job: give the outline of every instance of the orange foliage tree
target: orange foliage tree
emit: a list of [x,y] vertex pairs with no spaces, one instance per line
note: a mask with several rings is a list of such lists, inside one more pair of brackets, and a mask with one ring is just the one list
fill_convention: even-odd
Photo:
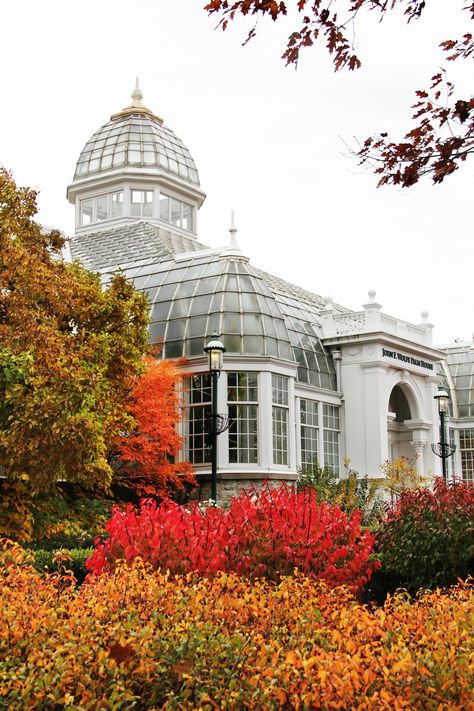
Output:
[[99,275],[89,272],[76,263],[68,264],[60,257],[65,238],[57,231],[46,234],[34,220],[36,209],[36,193],[28,188],[18,188],[8,172],[0,167],[0,402],[0,467],[9,484],[24,484],[30,494],[54,491],[58,480],[75,482],[85,489],[107,491],[112,478],[112,471],[107,460],[108,451],[117,432],[128,427],[129,419],[125,407],[133,381],[142,368],[142,355],[147,350],[148,332],[148,303],[121,274],[114,275],[107,289],[103,289]]
[[109,458],[114,461],[115,483],[133,490],[140,496],[160,495],[172,493],[175,489],[182,489],[185,484],[194,484],[195,480],[191,466],[188,462],[176,460],[182,441],[176,426],[181,418],[180,377],[174,361],[146,358],[144,373],[136,379],[127,408],[135,424],[127,431],[117,436]]
[[[359,150],[354,152],[362,164],[367,164],[380,176],[379,185],[391,184],[409,187],[426,175],[435,183],[440,183],[457,169],[474,150],[474,96],[456,96],[453,84],[446,79],[443,71],[437,71],[431,80],[430,89],[416,91],[417,98],[413,118],[419,122],[400,140],[392,140],[384,133],[368,138]],[[382,19],[388,11],[401,6],[408,21],[418,20],[429,3],[425,0],[296,0],[286,2],[273,0],[208,0],[205,7],[209,14],[216,14],[223,29],[239,15],[255,17],[265,16],[276,21],[287,15],[288,9],[297,9],[301,20],[300,26],[289,35],[287,47],[283,55],[287,64],[297,64],[301,49],[323,42],[332,58],[336,72],[342,69],[356,70],[362,65],[360,59],[354,50],[353,34],[359,17],[364,11],[378,13]],[[460,59],[468,60],[474,58],[474,39],[467,20],[465,33],[460,37],[443,41],[440,46],[448,62]],[[452,13],[462,9],[461,1],[457,7],[453,3],[438,3],[440,13]],[[464,11],[474,20],[474,1],[464,0]],[[247,41],[256,35],[255,23],[247,36]]]

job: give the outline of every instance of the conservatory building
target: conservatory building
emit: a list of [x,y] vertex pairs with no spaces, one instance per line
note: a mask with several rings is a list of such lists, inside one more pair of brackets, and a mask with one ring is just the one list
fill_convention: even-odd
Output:
[[182,458],[193,462],[203,497],[208,495],[211,452],[209,434],[212,389],[204,347],[214,333],[218,334],[226,349],[218,390],[218,411],[228,426],[217,439],[219,498],[225,498],[248,483],[295,481],[301,469],[318,462],[343,475],[345,456],[358,472],[379,479],[383,462],[403,455],[415,459],[418,471],[440,473],[440,463],[430,445],[439,441],[439,417],[434,396],[441,385],[451,393],[450,437],[457,447],[451,470],[473,479],[474,459],[473,344],[440,349],[432,345],[432,327],[425,312],[416,325],[385,314],[372,290],[357,313],[257,268],[238,247],[233,224],[225,247],[211,248],[197,238],[198,211],[205,199],[194,160],[183,142],[144,104],[137,84],[131,105],[116,114],[89,139],[80,155],[67,195],[76,212],[76,231],[69,241],[70,256],[103,275],[104,284],[119,269],[150,299],[150,342],[161,345],[162,358],[185,358],[186,379]]

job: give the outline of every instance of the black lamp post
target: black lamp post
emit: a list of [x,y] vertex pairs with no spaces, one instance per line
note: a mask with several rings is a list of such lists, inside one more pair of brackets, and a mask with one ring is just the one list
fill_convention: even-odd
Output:
[[439,431],[440,440],[438,444],[432,445],[432,449],[435,454],[441,458],[443,475],[444,480],[447,481],[447,458],[453,455],[455,448],[447,443],[446,436],[445,420],[448,412],[448,408],[449,394],[444,390],[439,390],[437,394],[434,397],[438,404],[438,411],[440,419],[440,426]]
[[215,332],[203,351],[209,355],[209,367],[211,379],[212,389],[211,422],[210,434],[211,438],[211,498],[215,506],[217,501],[217,437],[220,433],[218,425],[218,420],[219,416],[217,410],[218,379],[222,370],[223,358],[223,354],[226,350],[217,333]]

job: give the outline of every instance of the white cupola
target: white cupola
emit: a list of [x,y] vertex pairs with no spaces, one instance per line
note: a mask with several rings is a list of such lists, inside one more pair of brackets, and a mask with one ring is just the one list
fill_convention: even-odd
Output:
[[91,137],[84,147],[78,159],[73,180],[67,190],[68,200],[76,206],[76,235],[142,219],[158,226],[162,226],[190,237],[197,236],[196,212],[205,200],[205,194],[200,187],[197,169],[190,152],[179,138],[165,125],[162,119],[145,106],[142,101],[143,97],[137,78],[131,104],[116,114]]

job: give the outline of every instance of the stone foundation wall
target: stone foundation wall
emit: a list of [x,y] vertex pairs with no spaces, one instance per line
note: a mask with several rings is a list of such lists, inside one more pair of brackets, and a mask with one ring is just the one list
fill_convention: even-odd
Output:
[[[296,475],[286,475],[276,479],[273,474],[271,479],[266,480],[251,478],[243,478],[240,474],[238,479],[228,479],[218,480],[217,485],[217,504],[220,506],[226,506],[229,502],[231,498],[238,496],[241,491],[245,489],[252,489],[258,491],[264,486],[266,487],[275,488],[283,484],[295,485],[297,477]],[[198,497],[200,501],[206,501],[210,499],[211,495],[211,483],[209,480],[199,481],[199,492]]]

